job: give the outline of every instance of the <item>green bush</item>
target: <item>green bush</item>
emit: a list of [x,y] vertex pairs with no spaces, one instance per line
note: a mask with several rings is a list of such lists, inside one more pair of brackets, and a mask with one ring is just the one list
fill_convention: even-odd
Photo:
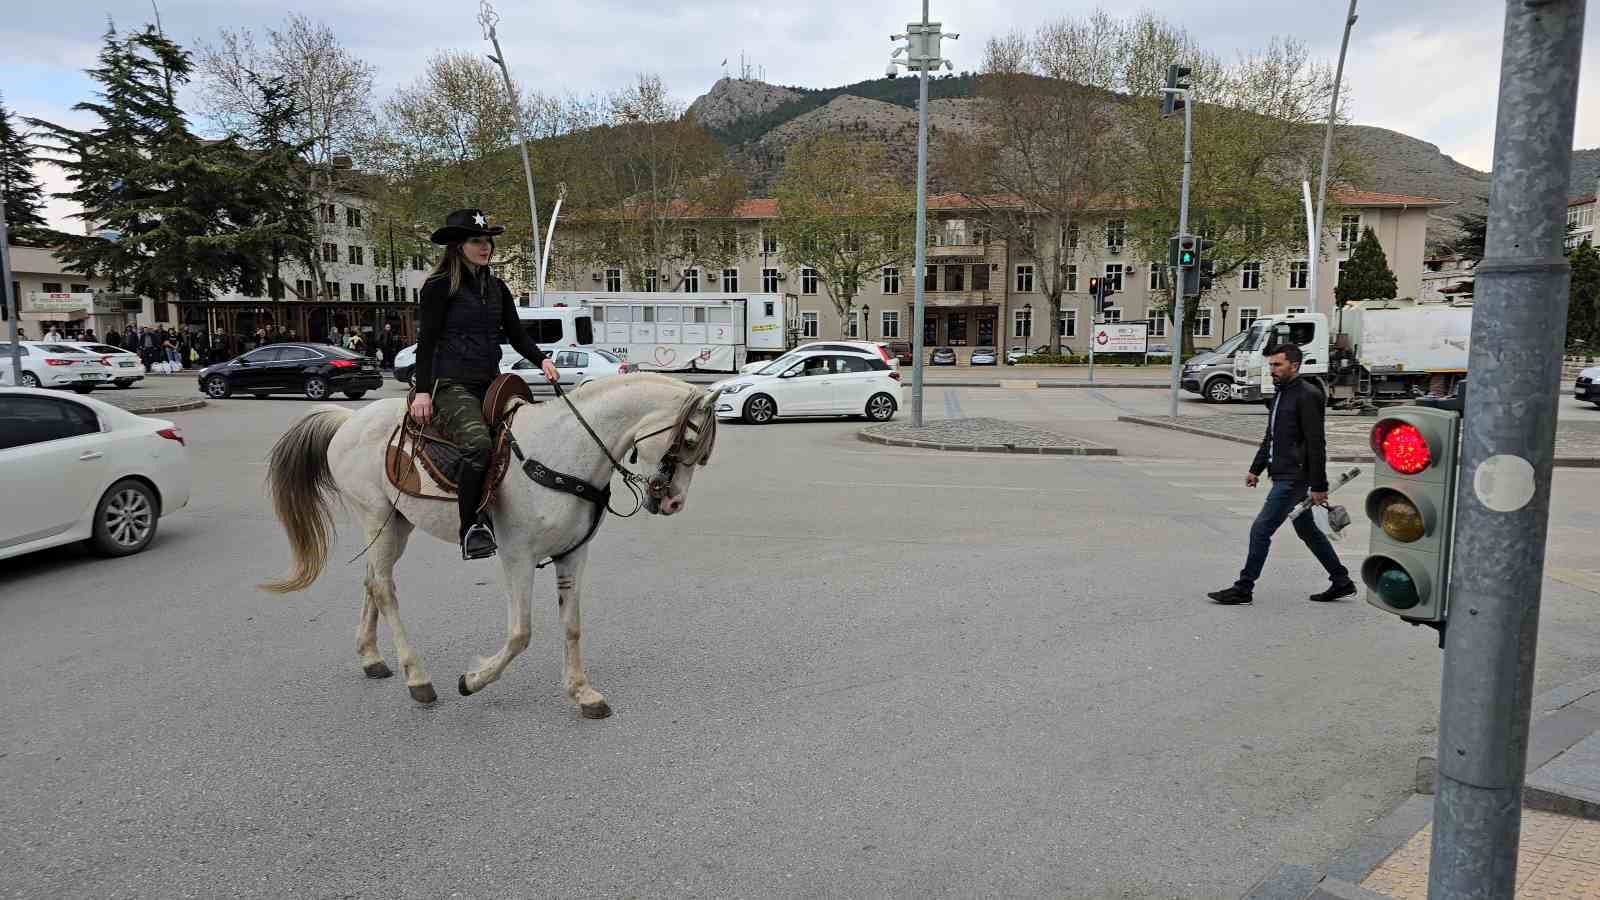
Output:
[[1065,365],[1074,364],[1076,360],[1075,356],[1050,353],[1031,355],[1019,358],[1016,363],[1020,364],[1053,365]]

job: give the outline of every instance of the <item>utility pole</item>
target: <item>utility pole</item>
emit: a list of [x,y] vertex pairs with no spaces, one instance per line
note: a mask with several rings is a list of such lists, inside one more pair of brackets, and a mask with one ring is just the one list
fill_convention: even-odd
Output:
[[1467,395],[1444,657],[1429,897],[1438,900],[1511,898],[1515,887],[1556,425],[1570,270],[1562,251],[1586,0],[1507,0],[1485,256],[1478,268],[1469,363],[1472,390]]
[[490,0],[480,0],[480,12],[478,20],[482,28],[485,39],[491,42],[495,52],[488,57],[500,67],[508,99],[512,106],[517,126],[521,159],[524,170],[530,209],[530,240],[531,256],[535,267],[537,306],[544,307],[544,274],[539,237],[539,223],[533,178],[527,148],[527,132],[520,100],[509,75],[509,70],[499,43],[496,29],[499,17]]
[[5,210],[5,197],[4,186],[0,184],[0,299],[5,299],[5,305],[9,312],[8,321],[8,335],[11,352],[11,363],[13,375],[13,386],[20,386],[22,382],[21,350],[18,338],[18,332],[20,313],[20,296],[13,296],[12,283],[12,272],[9,256],[9,231]]
[[[919,74],[919,122],[917,144],[914,273],[912,424],[919,429],[923,424],[923,410],[925,355],[924,337],[925,331],[926,205],[928,110],[928,75],[930,67],[937,68],[941,63],[953,70],[951,62],[941,59],[941,38],[957,39],[960,35],[941,32],[941,24],[929,21],[929,0],[923,0],[921,22],[907,25],[907,33],[890,36],[892,41],[907,40],[907,47],[896,48],[889,61],[885,75],[893,78],[899,65],[916,69]],[[903,52],[907,55],[904,62],[897,61]]]
[[[1168,101],[1181,101],[1184,115],[1184,144],[1178,235],[1188,235],[1188,206],[1192,164],[1192,101],[1191,90],[1186,80],[1188,69],[1175,63],[1169,66],[1167,85],[1162,91]],[[1170,342],[1171,358],[1170,416],[1176,418],[1179,414],[1179,395],[1181,380],[1185,297],[1181,284],[1174,289],[1174,334]]]
[[1357,20],[1356,10],[1357,0],[1350,0],[1349,10],[1346,18],[1330,103],[1329,113],[1325,131],[1314,223],[1309,230],[1311,243],[1308,266],[1309,312],[1317,313],[1320,268],[1319,264],[1327,180],[1334,126],[1337,114],[1341,82],[1351,31]]

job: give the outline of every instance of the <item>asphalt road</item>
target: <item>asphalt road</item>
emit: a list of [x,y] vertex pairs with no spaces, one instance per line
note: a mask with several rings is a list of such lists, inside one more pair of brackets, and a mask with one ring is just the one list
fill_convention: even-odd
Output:
[[[356,530],[342,529],[329,572],[304,595],[268,596],[250,586],[283,570],[288,552],[261,494],[265,448],[308,404],[300,399],[232,400],[172,416],[191,440],[195,493],[144,555],[108,562],[69,547],[3,563],[0,581],[0,897],[1236,897],[1279,862],[1320,863],[1408,792],[1417,755],[1433,753],[1440,663],[1432,632],[1407,626],[1360,602],[1313,606],[1303,596],[1323,585],[1320,569],[1286,528],[1252,607],[1217,608],[1202,595],[1234,577],[1258,494],[1239,483],[1250,448],[1114,422],[1116,414],[1164,412],[1165,396],[1154,390],[929,390],[929,417],[989,415],[1043,424],[1119,447],[1117,459],[954,454],[877,447],[856,440],[857,423],[826,421],[724,427],[714,463],[699,475],[682,517],[609,521],[596,541],[584,614],[588,674],[617,711],[609,721],[582,721],[562,693],[553,576],[540,574],[533,644],[499,683],[468,699],[447,690],[455,674],[502,644],[505,612],[495,563],[462,563],[453,547],[418,535],[398,570],[405,621],[442,690],[436,706],[414,705],[400,680],[363,679],[353,647],[361,578]],[[1600,621],[1581,573],[1595,570],[1600,470],[1557,471],[1537,689],[1595,673],[1600,663]],[[1367,541],[1360,521],[1340,551],[1359,559]],[[1248,414],[1186,402],[1186,415]],[[1563,414],[1600,416],[1567,400]]]

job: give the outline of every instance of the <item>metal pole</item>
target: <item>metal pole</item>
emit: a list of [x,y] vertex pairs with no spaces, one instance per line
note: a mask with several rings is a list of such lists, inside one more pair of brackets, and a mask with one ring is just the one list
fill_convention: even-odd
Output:
[[[917,140],[914,270],[914,357],[912,379],[912,427],[922,428],[923,416],[925,349],[924,343],[925,325],[926,206],[928,108],[928,66],[934,62],[926,58],[925,54],[923,59],[908,60],[917,63],[919,70],[918,134]],[[922,24],[925,29],[929,22],[929,0],[922,0]],[[925,32],[922,41],[913,40],[908,45],[914,48],[927,47]]]
[[1357,0],[1350,0],[1349,12],[1346,19],[1325,132],[1319,179],[1315,222],[1312,231],[1312,253],[1308,261],[1309,312],[1316,313],[1318,305],[1317,284],[1318,263],[1324,212],[1324,205],[1333,132],[1337,111],[1341,82],[1351,31],[1357,20],[1356,12]]
[[5,211],[5,195],[4,186],[0,184],[0,298],[4,298],[9,314],[8,334],[11,353],[11,360],[13,376],[13,386],[22,386],[21,350],[18,337],[20,313],[20,296],[14,296],[12,289],[12,271],[9,258],[9,231]]
[[514,88],[497,35],[496,25],[499,18],[488,0],[481,0],[479,19],[487,39],[492,43],[495,53],[489,58],[500,67],[508,97],[512,105],[518,130],[519,148],[526,181],[531,220],[530,237],[531,250],[536,270],[536,290],[538,307],[544,307],[544,273],[541,261],[539,234],[539,223],[533,179],[527,147],[527,135],[519,97]]
[[1469,365],[1472,387],[1467,397],[1443,666],[1438,775],[1429,888],[1433,900],[1512,897],[1516,879],[1523,785],[1528,739],[1570,270],[1562,251],[1586,0],[1507,0],[1485,256],[1478,268]]
[[[1186,298],[1183,293],[1181,273],[1178,282],[1172,289],[1174,300],[1174,334],[1170,343],[1171,359],[1170,415],[1175,418],[1180,414],[1178,406],[1182,364],[1181,351],[1183,341],[1184,309]],[[1179,235],[1187,235],[1188,205],[1192,163],[1191,133],[1192,127],[1192,104],[1190,91],[1183,91],[1184,105],[1184,145],[1183,166],[1180,207]]]
[[1320,232],[1317,226],[1317,218],[1312,200],[1309,179],[1302,178],[1302,198],[1307,227],[1307,253],[1308,259],[1307,282],[1308,295],[1313,299],[1309,306],[1309,311],[1315,312],[1315,299],[1317,295],[1317,285]]
[[[1092,386],[1095,382],[1095,351],[1096,335],[1095,330],[1098,323],[1098,317],[1100,312],[1101,300],[1098,287],[1091,297],[1089,347],[1089,382]],[[1096,284],[1103,285],[1103,281]]]

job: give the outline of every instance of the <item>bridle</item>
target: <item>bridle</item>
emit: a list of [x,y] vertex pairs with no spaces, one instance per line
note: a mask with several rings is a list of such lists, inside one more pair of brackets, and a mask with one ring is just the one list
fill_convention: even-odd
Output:
[[[636,437],[631,441],[631,462],[637,463],[639,444],[651,438],[671,432],[672,437],[667,450],[662,456],[655,472],[648,476],[641,475],[622,463],[596,433],[559,384],[553,384],[556,394],[566,405],[604,454],[635,498],[635,509],[624,514],[608,507],[614,515],[626,518],[635,515],[649,503],[652,511],[669,494],[679,468],[707,464],[716,435],[716,419],[711,400],[697,393],[688,397],[670,424]],[[697,413],[702,420],[696,423]]]

